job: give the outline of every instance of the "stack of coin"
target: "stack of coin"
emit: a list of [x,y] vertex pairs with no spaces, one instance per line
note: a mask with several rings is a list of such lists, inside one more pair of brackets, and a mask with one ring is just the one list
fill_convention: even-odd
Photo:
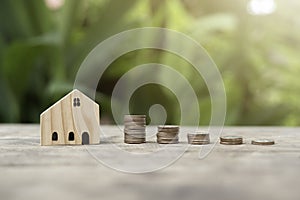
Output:
[[163,126],[158,126],[157,139],[157,143],[162,144],[177,144],[179,140],[178,136],[179,132],[179,126],[167,125],[161,125]]
[[201,145],[208,144],[210,143],[210,139],[209,134],[208,132],[198,132],[194,133],[189,133],[187,136],[189,145],[190,144],[197,145]]
[[220,144],[229,145],[238,145],[243,144],[243,138],[239,136],[224,136],[220,137]]
[[251,144],[256,145],[274,145],[275,144],[274,140],[268,139],[254,139],[256,140],[252,140]]
[[130,144],[136,144],[145,143],[146,131],[146,116],[144,115],[125,115],[124,118],[124,142]]

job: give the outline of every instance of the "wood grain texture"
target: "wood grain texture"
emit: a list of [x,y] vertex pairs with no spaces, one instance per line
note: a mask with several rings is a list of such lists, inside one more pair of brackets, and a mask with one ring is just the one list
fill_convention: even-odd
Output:
[[[261,199],[266,200],[299,200],[300,170],[300,128],[266,127],[225,127],[222,134],[243,136],[245,144],[234,146],[216,144],[212,152],[204,159],[198,159],[199,146],[190,146],[183,156],[166,168],[152,173],[136,175],[123,173],[113,170],[91,156],[89,149],[96,153],[105,153],[107,158],[119,163],[120,155],[110,153],[111,141],[123,149],[134,153],[147,152],[156,150],[155,138],[150,138],[148,143],[136,145],[124,144],[121,130],[116,126],[100,126],[105,136],[100,135],[102,142],[98,145],[39,146],[40,140],[39,125],[9,124],[0,124],[0,199],[7,200],[29,199],[34,200],[51,200],[55,199],[74,200],[88,199],[93,200],[105,199],[114,200],[138,200],[143,199],[147,200],[160,199],[180,200],[184,199],[245,200]],[[251,145],[251,139],[264,138],[274,139],[277,144],[270,146]],[[192,130],[188,127],[181,127],[179,136],[182,143],[172,146],[172,151],[176,152],[179,146],[186,142],[186,134]],[[154,133],[158,127],[147,127],[147,133]],[[206,130],[206,126],[199,129]]]
[[[88,133],[89,137],[89,144],[98,144],[100,141],[100,132],[99,105],[86,96],[78,90],[74,90],[68,94],[45,111],[40,115],[40,123],[41,145],[78,145],[82,144],[82,133]],[[58,135],[57,141],[52,139],[52,135],[55,131]],[[74,140],[69,140],[69,134],[71,134],[74,133]]]

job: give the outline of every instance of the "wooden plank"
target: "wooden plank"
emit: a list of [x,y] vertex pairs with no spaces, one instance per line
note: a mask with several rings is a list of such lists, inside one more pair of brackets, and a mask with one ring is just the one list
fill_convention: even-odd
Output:
[[[161,198],[168,199],[210,199],[235,200],[265,199],[280,200],[284,199],[299,200],[300,170],[300,128],[264,127],[224,127],[224,134],[242,135],[246,144],[234,146],[216,144],[211,153],[204,159],[198,159],[199,146],[191,146],[179,160],[162,170],[147,174],[135,175],[118,172],[102,164],[93,158],[85,146],[40,146],[39,125],[28,125],[12,124],[10,125],[0,125],[0,195],[1,199],[53,199],[58,198],[75,200],[84,198],[93,199],[144,199],[148,200]],[[124,150],[136,153],[155,151],[156,147],[154,138],[149,143],[137,145],[129,145],[122,142],[123,138],[117,126],[101,126],[105,136],[99,145],[89,145],[93,150],[101,152],[109,151],[111,147],[108,142],[113,142]],[[270,146],[259,146],[250,144],[252,138],[273,138],[277,144]],[[180,134],[181,146],[187,141],[185,136],[192,128],[182,126]],[[112,160],[118,160],[118,155],[106,155]],[[172,150],[176,151],[179,146],[175,145]],[[149,127],[150,133],[156,127]]]

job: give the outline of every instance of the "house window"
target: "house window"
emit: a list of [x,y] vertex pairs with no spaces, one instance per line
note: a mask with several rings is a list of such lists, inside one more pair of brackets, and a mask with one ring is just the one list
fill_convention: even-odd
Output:
[[73,106],[76,107],[80,107],[80,98],[74,98],[73,101]]
[[70,141],[74,141],[75,137],[74,136],[74,132],[69,132],[68,139]]
[[57,132],[53,132],[52,135],[52,141],[57,141],[58,139],[58,133]]

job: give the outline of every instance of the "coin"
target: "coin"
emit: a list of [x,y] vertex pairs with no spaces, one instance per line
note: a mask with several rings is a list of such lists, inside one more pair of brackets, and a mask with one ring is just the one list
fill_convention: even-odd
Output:
[[146,115],[132,114],[133,115],[129,114],[131,115],[127,114],[123,116],[125,117],[123,118],[131,118],[129,119],[136,118],[146,118]]
[[189,141],[194,142],[203,142],[208,141],[209,143],[209,140],[208,139],[204,140],[200,139],[194,139]]
[[210,140],[209,138],[207,139],[198,139],[192,138],[188,138],[188,143],[197,142],[208,142],[209,144]]
[[146,134],[146,115],[125,115],[124,118],[124,142],[130,144],[136,144],[143,143],[145,142]]
[[137,125],[144,126],[146,125],[146,121],[144,120],[140,120],[142,121],[126,121],[125,120],[124,125],[133,126]]
[[243,138],[239,136],[223,136],[221,137],[220,138],[220,142],[225,142],[222,144],[228,143],[226,142],[231,143],[236,143],[238,144],[243,143]]
[[146,115],[125,115],[124,117],[124,121],[142,121],[146,119]]
[[128,132],[134,131],[132,132],[137,131],[145,131],[145,127],[135,127],[129,128],[131,127],[128,127],[124,128],[124,131],[127,132],[130,131]]
[[146,119],[144,118],[138,118],[136,119],[124,119],[124,124],[130,124],[128,125],[133,124],[146,124]]
[[141,143],[145,143],[145,139],[141,138],[137,139],[129,139],[127,138],[123,140],[125,141],[123,142],[132,144],[135,143],[136,144]]
[[243,138],[239,136],[233,136],[229,135],[231,136],[223,136],[219,138],[223,141],[229,141],[238,140],[242,140]]
[[146,129],[144,128],[136,128],[138,127],[134,128],[126,128],[128,127],[124,128],[124,132],[128,133],[129,132],[145,132]]
[[208,133],[202,134],[204,133],[198,134],[200,133],[190,133],[186,135],[188,136],[186,137],[193,139],[209,139],[209,134]]
[[189,133],[188,135],[187,133],[188,143],[190,144],[194,144],[198,145],[209,144],[210,142],[209,133]]
[[144,138],[145,138],[144,132],[131,132],[127,133],[129,132],[124,132],[124,135],[127,137]]
[[177,140],[173,140],[161,139],[157,139],[157,143],[162,144],[176,144],[180,142]]
[[221,141],[220,140],[220,144],[227,145],[240,145],[244,143],[242,142],[227,142],[223,141],[225,142]]
[[210,142],[208,141],[189,141],[189,144],[198,145],[203,145],[210,144]]
[[271,139],[254,139],[256,140],[252,140],[251,143],[251,144],[256,145],[274,145],[275,143],[275,141]]
[[243,138],[239,136],[233,136],[227,135],[229,136],[224,136],[220,137],[220,144],[229,145],[238,145],[243,144]]
[[161,130],[179,130],[179,126],[173,125],[159,125],[158,128],[159,132]]
[[145,143],[145,140],[142,139],[138,140],[132,140],[124,139],[124,142],[128,144],[138,144]]
[[155,135],[157,135],[157,137],[173,137],[178,135],[178,132],[170,132],[172,133],[168,132],[170,133],[166,132],[159,132]]
[[158,129],[158,132],[170,133],[170,134],[174,133],[174,134],[179,132],[179,129]]
[[160,137],[156,139],[160,140],[179,140],[178,136],[174,137],[162,137],[164,138]]
[[162,125],[158,126],[158,131],[156,135],[157,137],[157,142],[161,144],[173,144],[178,143],[179,137],[178,138],[179,130],[179,126],[171,125]]
[[204,140],[198,139],[188,139],[188,142],[210,142],[210,140],[208,139]]
[[157,140],[163,140],[167,141],[178,140],[180,138],[176,137],[174,138],[157,138]]

